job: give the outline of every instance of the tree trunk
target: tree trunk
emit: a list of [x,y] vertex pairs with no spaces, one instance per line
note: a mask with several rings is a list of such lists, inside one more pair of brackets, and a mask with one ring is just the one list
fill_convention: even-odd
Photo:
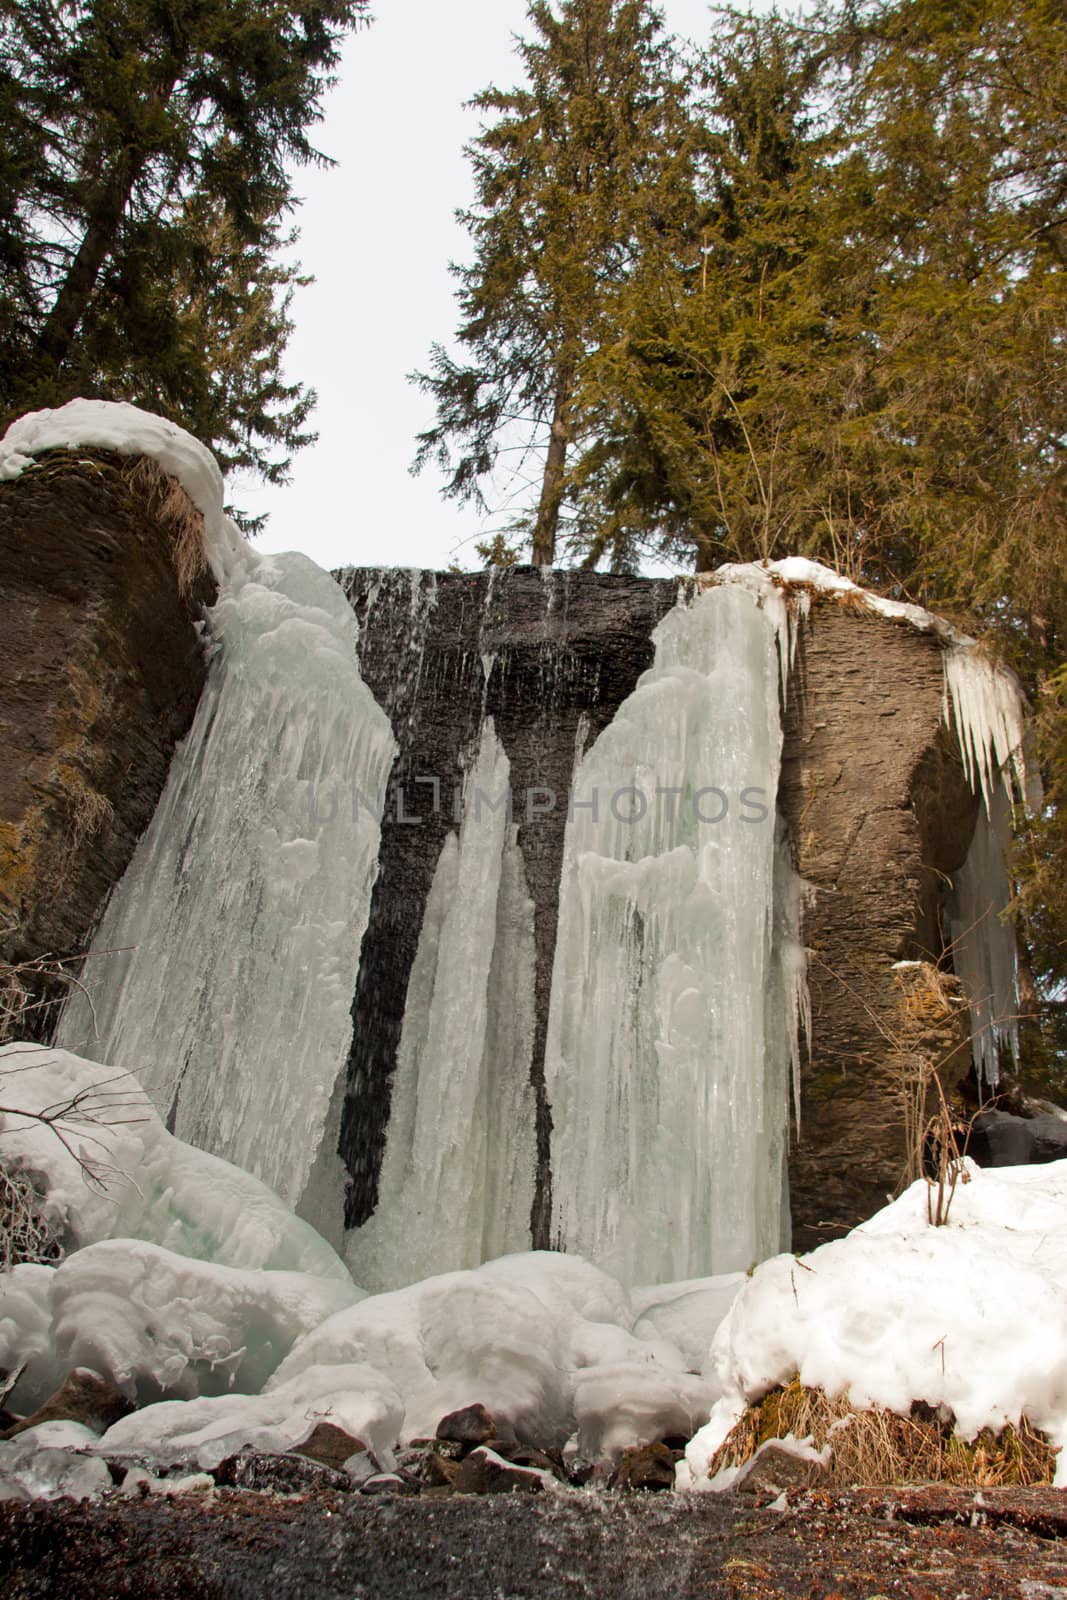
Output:
[[564,484],[564,473],[569,437],[567,414],[573,386],[572,369],[567,365],[561,365],[557,370],[553,412],[541,493],[532,540],[532,559],[535,566],[550,566],[554,563],[556,536]]
[[110,172],[106,175],[94,199],[81,243],[38,338],[37,351],[40,367],[57,374],[64,363],[93,295],[102,267],[112,249],[135,183],[146,157],[127,149],[120,152]]
[[[109,168],[105,170],[88,206],[86,227],[81,243],[39,335],[36,348],[39,367],[56,375],[65,361],[94,294],[102,267],[114,249],[115,241],[134,188],[152,154],[152,146],[136,128],[145,124],[139,120],[133,124]],[[140,111],[154,115],[168,106],[178,80],[178,67],[170,62],[162,81],[151,91]]]

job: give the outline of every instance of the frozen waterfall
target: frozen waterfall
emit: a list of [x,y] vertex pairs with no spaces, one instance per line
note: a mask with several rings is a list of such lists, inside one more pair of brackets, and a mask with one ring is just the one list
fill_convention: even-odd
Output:
[[[351,801],[383,794],[395,748],[390,725],[359,675],[355,616],[334,580],[302,555],[259,557],[247,547],[232,560],[208,623],[212,654],[209,678],[190,733],[176,753],[159,806],[105,912],[92,947],[89,989],[92,1005],[77,992],[64,1010],[58,1036],[62,1046],[135,1072],[175,1134],[256,1174],[291,1204],[299,1204],[324,1138],[336,1082],[345,1064],[352,1026],[350,1007],[378,858],[379,827],[371,806]],[[329,1233],[325,1215],[308,1218]]]
[[536,1160],[534,1104],[530,1075],[534,1028],[534,914],[510,812],[509,763],[490,718],[486,718],[463,787],[458,830],[447,834],[429,893],[408,991],[375,1215],[348,1236],[346,1256],[355,1279],[372,1290],[402,1285],[437,1272],[470,1267],[508,1252],[528,1249]]
[[[776,848],[775,805],[782,740],[776,619],[744,588],[723,584],[675,607],[655,630],[655,663],[577,766],[566,838],[545,1072],[552,1112],[553,1242],[586,1255],[627,1282],[681,1279],[742,1268],[780,1249],[788,1236],[785,1189],[789,1073],[804,965],[789,910],[799,905],[790,868]],[[777,860],[779,946],[775,942]]]

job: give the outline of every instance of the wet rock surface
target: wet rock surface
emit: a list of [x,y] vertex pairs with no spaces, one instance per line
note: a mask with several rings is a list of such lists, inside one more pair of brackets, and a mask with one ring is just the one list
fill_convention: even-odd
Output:
[[1067,1584],[1067,1500],[1056,1490],[951,1490],[933,1488],[828,1494],[795,1490],[778,1510],[745,1496],[516,1495],[455,1499],[320,1494],[285,1499],[227,1489],[204,1499],[105,1500],[81,1507],[61,1502],[0,1505],[0,1579],[10,1600],[44,1597],[137,1596],[147,1600],[259,1600],[265,1594],[312,1600],[410,1600],[462,1596],[467,1600],[520,1600],[565,1595],[601,1600],[644,1600],[649,1594],[763,1600],[795,1596],[869,1600],[888,1595],[912,1600],[1052,1600]]

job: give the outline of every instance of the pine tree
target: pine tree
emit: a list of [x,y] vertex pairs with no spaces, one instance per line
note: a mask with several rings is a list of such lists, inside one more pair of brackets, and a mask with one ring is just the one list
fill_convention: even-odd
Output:
[[551,564],[587,442],[587,375],[591,354],[612,333],[621,289],[639,260],[682,224],[691,205],[691,132],[659,15],[643,0],[562,0],[557,14],[545,0],[533,0],[528,13],[536,37],[517,46],[526,74],[525,86],[506,92],[490,87],[472,103],[491,120],[469,149],[477,201],[461,218],[474,240],[473,264],[458,267],[461,360],[435,345],[430,372],[414,376],[436,402],[437,421],[420,436],[416,470],[432,459],[450,474],[444,493],[488,508],[486,485],[504,448],[542,460],[535,499],[512,525],[530,536],[535,564]]
[[288,327],[285,296],[297,273],[276,262],[292,200],[291,166],[321,159],[308,139],[345,30],[359,21],[367,0],[0,0],[0,122],[12,184],[5,198],[4,282],[0,294],[0,408],[9,413],[87,393],[151,404],[220,448],[223,457],[275,476],[286,469],[286,453],[300,443],[310,398],[278,377]]

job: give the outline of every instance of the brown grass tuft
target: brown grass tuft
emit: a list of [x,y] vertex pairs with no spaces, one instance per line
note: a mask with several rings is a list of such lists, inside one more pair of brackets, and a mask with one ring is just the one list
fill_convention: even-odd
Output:
[[1026,1418],[996,1434],[986,1428],[970,1443],[955,1435],[953,1418],[946,1419],[919,1402],[908,1417],[878,1407],[856,1411],[847,1394],[831,1400],[822,1390],[805,1388],[795,1379],[786,1387],[773,1390],[746,1411],[711,1460],[709,1474],[745,1464],[766,1441],[791,1435],[798,1439],[810,1439],[818,1451],[829,1442],[833,1459],[824,1479],[827,1488],[839,1488],[943,1482],[976,1487],[1051,1484],[1057,1450]]
[[153,514],[168,530],[172,543],[172,555],[181,595],[187,595],[208,567],[203,516],[180,483],[164,471],[154,459],[141,455],[123,469],[123,475],[129,486],[149,503]]

